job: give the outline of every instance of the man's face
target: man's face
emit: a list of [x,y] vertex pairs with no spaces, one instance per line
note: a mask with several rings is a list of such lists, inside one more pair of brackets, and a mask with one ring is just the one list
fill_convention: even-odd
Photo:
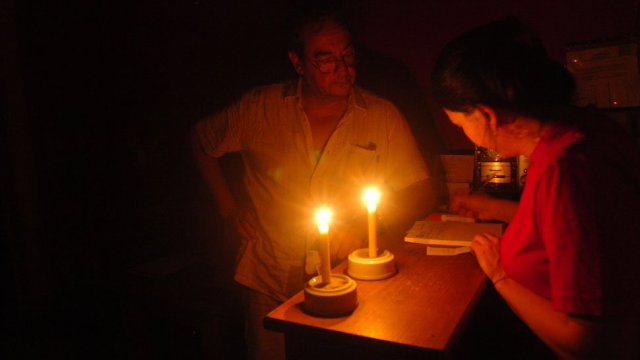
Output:
[[326,22],[318,30],[317,25],[309,25],[303,33],[304,53],[302,57],[298,54],[293,52],[289,54],[292,62],[297,72],[303,79],[305,95],[332,97],[348,97],[356,78],[355,61],[355,54],[350,35],[346,29],[331,22]]

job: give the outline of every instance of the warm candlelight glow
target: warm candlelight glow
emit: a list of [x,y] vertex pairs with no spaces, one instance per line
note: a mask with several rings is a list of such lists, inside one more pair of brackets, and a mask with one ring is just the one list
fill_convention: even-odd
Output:
[[326,207],[322,207],[316,211],[315,219],[318,226],[318,231],[322,234],[327,234],[329,230],[329,225],[331,221],[332,215],[331,210]]
[[376,211],[376,208],[381,196],[379,191],[374,187],[369,187],[364,190],[363,195],[363,199],[367,205],[369,212]]
[[369,187],[364,190],[363,195],[364,200],[367,205],[368,213],[368,228],[369,250],[369,257],[372,258],[377,257],[377,245],[376,222],[376,208],[381,196],[379,191],[374,187]]
[[321,260],[321,264],[320,273],[323,284],[327,285],[331,283],[330,247],[330,244],[328,232],[332,216],[331,210],[326,207],[321,207],[316,211],[315,218],[322,243]]

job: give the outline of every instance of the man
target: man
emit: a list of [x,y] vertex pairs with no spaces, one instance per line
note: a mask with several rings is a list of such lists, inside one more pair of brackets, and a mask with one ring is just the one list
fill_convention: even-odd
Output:
[[[366,209],[361,199],[362,190],[369,185],[378,185],[384,193],[379,212],[386,231],[380,235],[380,244],[389,247],[402,242],[402,233],[417,219],[425,215],[435,205],[435,196],[430,183],[427,169],[405,120],[391,103],[354,86],[356,57],[350,34],[340,14],[329,11],[302,11],[292,17],[290,61],[299,77],[296,81],[256,88],[220,113],[205,119],[196,126],[193,137],[195,158],[224,219],[233,227],[243,242],[234,279],[247,288],[248,351],[251,358],[284,358],[282,335],[263,329],[262,318],[272,309],[303,288],[304,281],[315,274],[314,241],[313,212],[321,205],[330,206],[335,214],[330,233],[333,262],[345,259],[351,251],[366,246]],[[217,159],[228,152],[241,152],[244,166],[244,183],[251,203],[241,207],[229,190]]]

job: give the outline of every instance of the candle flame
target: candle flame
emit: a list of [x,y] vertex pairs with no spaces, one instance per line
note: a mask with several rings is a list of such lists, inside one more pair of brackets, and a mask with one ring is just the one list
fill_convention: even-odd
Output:
[[327,234],[329,230],[329,225],[331,221],[332,213],[330,209],[326,207],[322,207],[316,211],[315,217],[319,232],[322,234]]
[[369,187],[364,190],[363,195],[363,199],[367,205],[368,210],[371,211],[375,211],[378,203],[380,199],[381,195],[377,188],[373,187]]

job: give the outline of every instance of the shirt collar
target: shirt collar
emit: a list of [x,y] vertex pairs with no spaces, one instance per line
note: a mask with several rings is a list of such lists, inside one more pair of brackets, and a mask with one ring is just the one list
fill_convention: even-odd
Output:
[[[302,77],[300,77],[296,80],[292,81],[288,83],[284,90],[284,102],[292,101],[301,99]],[[363,110],[367,110],[367,103],[362,91],[359,87],[354,85],[351,92],[349,99],[349,107],[355,106]]]

